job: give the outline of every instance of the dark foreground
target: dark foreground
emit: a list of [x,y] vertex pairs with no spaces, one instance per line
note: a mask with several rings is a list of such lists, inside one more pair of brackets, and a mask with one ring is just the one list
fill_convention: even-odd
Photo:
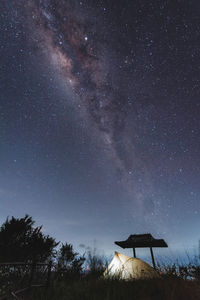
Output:
[[96,280],[90,279],[73,281],[69,282],[61,281],[52,283],[52,286],[47,290],[44,288],[36,288],[32,290],[28,297],[23,299],[38,300],[60,300],[64,299],[69,300],[125,300],[134,299],[138,300],[143,299],[148,300],[152,299],[153,300],[174,300],[200,300],[200,283],[176,278],[164,278],[162,279],[129,281],[129,282],[114,280],[101,280],[103,279]]

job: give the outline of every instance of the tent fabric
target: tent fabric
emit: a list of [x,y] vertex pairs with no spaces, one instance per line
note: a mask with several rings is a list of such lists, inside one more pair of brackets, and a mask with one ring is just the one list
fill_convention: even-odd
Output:
[[148,264],[142,260],[137,258],[133,258],[122,254],[118,252],[115,252],[115,254],[112,260],[103,274],[105,278],[115,277],[121,279],[142,279],[155,278],[159,277],[159,273]]

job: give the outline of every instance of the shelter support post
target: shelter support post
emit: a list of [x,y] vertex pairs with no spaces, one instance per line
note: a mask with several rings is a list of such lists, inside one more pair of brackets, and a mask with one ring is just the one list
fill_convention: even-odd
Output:
[[134,247],[133,249],[133,255],[135,259],[136,257],[136,251]]
[[154,259],[153,250],[151,246],[150,249],[152,260],[153,268],[156,269],[155,260]]

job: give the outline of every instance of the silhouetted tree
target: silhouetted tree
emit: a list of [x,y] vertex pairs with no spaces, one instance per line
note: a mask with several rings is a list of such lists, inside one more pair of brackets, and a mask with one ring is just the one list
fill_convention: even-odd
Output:
[[35,227],[34,226],[35,221],[28,215],[23,218],[17,218],[13,217],[9,220],[8,218],[2,225],[0,229],[0,262],[27,261],[32,261],[36,260],[41,262],[46,260],[54,255],[54,248],[58,245],[53,238],[48,235],[44,235],[41,231],[43,226]]
[[62,244],[61,248],[59,249],[57,258],[58,262],[58,267],[59,271],[64,272],[80,273],[82,271],[82,267],[85,260],[84,256],[79,256],[79,254],[75,252],[74,253],[73,247],[71,244],[65,243],[66,244]]

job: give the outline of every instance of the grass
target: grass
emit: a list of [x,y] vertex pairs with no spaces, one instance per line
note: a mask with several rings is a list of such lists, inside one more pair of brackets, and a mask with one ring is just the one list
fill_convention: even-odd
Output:
[[33,300],[99,300],[150,300],[196,300],[200,299],[200,282],[184,280],[176,277],[166,277],[166,278],[146,280],[142,280],[126,281],[118,280],[88,279],[54,281],[48,290],[43,289],[33,290],[28,299]]
[[[99,260],[93,258],[90,262],[90,272],[86,275],[73,275],[73,272],[68,272],[60,273],[55,270],[52,272],[51,283],[49,287],[37,288],[32,288],[27,294],[19,298],[26,300],[110,300],[192,300],[200,300],[200,261],[196,259],[190,260],[187,264],[181,263],[164,264],[158,265],[158,269],[161,274],[161,278],[141,280],[132,280],[126,281],[114,278],[110,279],[103,279],[101,275],[106,265],[103,261]],[[28,282],[26,275],[23,281],[19,271],[13,273],[5,270],[6,272],[0,276],[0,288],[7,282],[8,291],[15,291],[21,286]],[[41,283],[40,272],[35,277],[35,281],[39,280]],[[14,280],[16,275],[17,281]]]

